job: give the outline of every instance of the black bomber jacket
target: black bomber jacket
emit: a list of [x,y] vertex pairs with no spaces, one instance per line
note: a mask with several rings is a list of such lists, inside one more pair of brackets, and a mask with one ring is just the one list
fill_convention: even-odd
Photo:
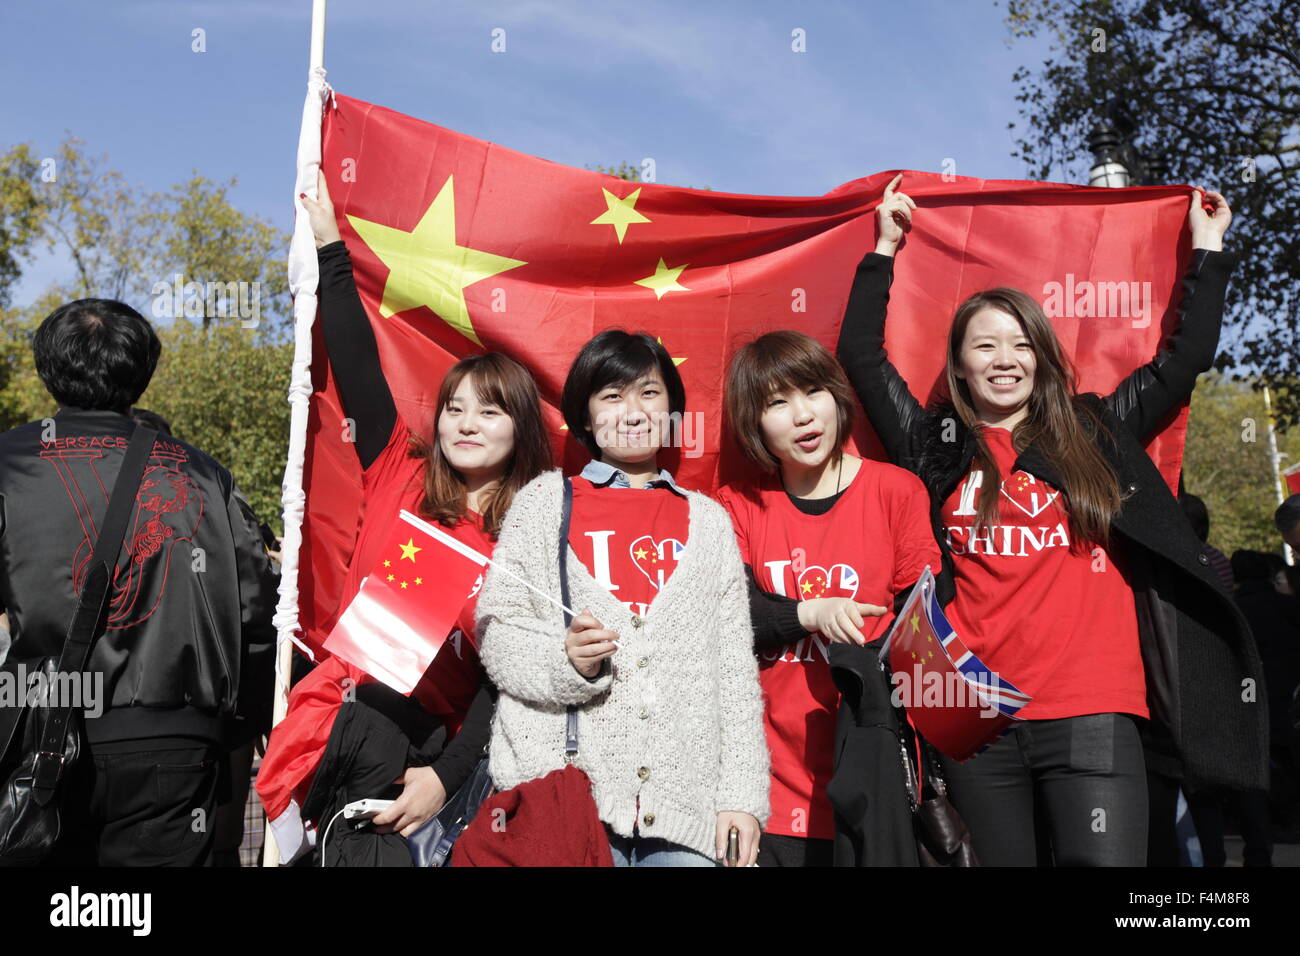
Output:
[[[194,736],[217,739],[236,717],[248,728],[268,729],[273,685],[275,579],[253,515],[226,468],[198,449],[168,436],[159,436],[146,466],[110,592],[106,629],[93,647],[88,671],[96,681],[102,674],[102,699],[86,710],[86,733],[92,741],[164,736]],[[0,435],[0,607],[8,612],[13,640],[7,665],[59,655],[90,554],[134,424],[129,417],[112,411],[64,408],[52,418],[27,424]]]

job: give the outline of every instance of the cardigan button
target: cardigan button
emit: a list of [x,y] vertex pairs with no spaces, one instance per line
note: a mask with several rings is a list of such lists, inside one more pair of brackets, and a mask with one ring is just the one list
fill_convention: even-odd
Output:
[[1198,561],[1203,565],[1208,565],[1210,562],[1208,556],[1203,553],[1198,555]]
[[650,768],[642,766],[637,770],[637,775],[642,782],[646,781],[650,775]]
[[639,710],[639,715],[640,719],[648,719],[650,716],[650,711],[648,707],[643,706]]
[[649,662],[648,657],[643,657],[637,660],[637,668],[644,668],[648,666]]
[[644,622],[640,616],[634,615],[631,620],[632,626],[635,628],[640,628],[643,626]]
[[648,827],[653,825],[655,821],[655,817],[654,813],[647,812],[642,819],[643,824]]

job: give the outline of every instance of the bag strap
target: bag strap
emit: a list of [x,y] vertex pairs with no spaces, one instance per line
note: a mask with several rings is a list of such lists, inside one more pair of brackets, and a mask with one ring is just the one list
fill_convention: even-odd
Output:
[[[158,435],[156,430],[138,425],[132,434],[119,470],[89,563],[77,607],[70,623],[58,664],[58,675],[80,674],[86,667],[93,645],[103,628],[107,600],[129,520],[144,471]],[[52,799],[64,769],[64,748],[73,710],[70,697],[68,704],[50,710],[34,762],[32,792],[34,799],[43,806]]]
[[[571,480],[566,477],[563,482],[563,499],[559,537],[559,569],[561,593],[561,602],[564,606],[563,616],[566,629],[571,625],[572,617],[568,610],[570,603],[570,593],[567,574],[569,542],[568,543],[572,508],[573,489]],[[565,762],[571,764],[578,754],[578,711],[576,706],[570,705],[566,712],[566,727]]]

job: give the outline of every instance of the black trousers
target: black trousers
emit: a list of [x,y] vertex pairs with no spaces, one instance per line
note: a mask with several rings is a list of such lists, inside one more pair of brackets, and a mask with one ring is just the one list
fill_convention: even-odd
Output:
[[834,840],[804,838],[778,834],[762,833],[760,840],[757,864],[761,867],[833,867]]
[[964,764],[941,757],[952,801],[970,830],[975,853],[983,866],[1145,866],[1147,853],[1148,799],[1144,755],[1135,719],[1127,715],[1110,713],[1049,720],[1030,720],[1019,723],[999,741]]
[[190,738],[154,738],[146,740],[102,744],[83,754],[68,780],[61,802],[63,833],[47,865],[56,866],[210,866],[216,828],[216,811],[222,762],[218,744]]

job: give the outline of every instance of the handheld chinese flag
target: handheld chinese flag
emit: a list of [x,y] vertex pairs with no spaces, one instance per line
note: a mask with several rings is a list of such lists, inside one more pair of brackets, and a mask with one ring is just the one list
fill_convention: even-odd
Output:
[[1008,681],[988,669],[978,657],[966,648],[947,620],[936,597],[934,576],[927,566],[896,619],[882,649],[881,659],[888,663],[896,696],[901,691],[902,701],[915,728],[936,748],[953,759],[966,760],[996,740],[1010,727],[1020,709],[1032,699]]
[[404,694],[411,693],[443,644],[466,600],[479,586],[488,557],[436,527],[403,510],[381,552],[381,559],[363,581],[360,588],[324,643],[325,649]]

